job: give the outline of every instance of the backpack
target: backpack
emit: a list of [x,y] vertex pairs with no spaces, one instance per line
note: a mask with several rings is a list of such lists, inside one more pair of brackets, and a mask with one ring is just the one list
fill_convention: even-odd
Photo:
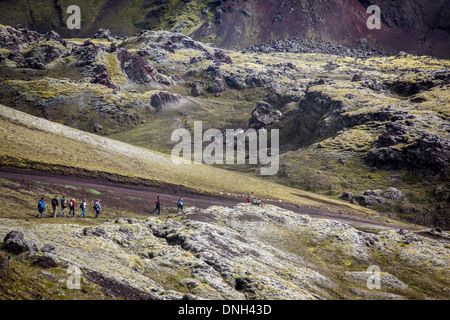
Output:
[[155,202],[156,205],[160,204],[159,203],[159,199],[156,199]]
[[54,206],[54,207],[58,206],[58,200],[55,198],[53,198],[52,201],[52,206]]
[[67,201],[64,201],[63,204],[63,208],[66,208],[67,206]]
[[40,200],[38,203],[38,211],[42,211],[42,203]]
[[79,206],[79,208],[83,209],[81,208],[83,208],[83,203],[85,202],[81,202]]
[[98,203],[96,202],[93,207],[94,210],[98,210],[99,208],[98,207]]

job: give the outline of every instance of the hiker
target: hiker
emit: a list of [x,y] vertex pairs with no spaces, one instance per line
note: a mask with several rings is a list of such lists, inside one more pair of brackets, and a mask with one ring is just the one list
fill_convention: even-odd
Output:
[[152,215],[156,210],[158,211],[158,215],[160,215],[160,198],[158,195],[155,201],[155,208],[152,212]]
[[59,206],[59,202],[56,195],[55,196],[52,200],[53,215],[54,219],[55,217],[56,219],[57,209]]
[[84,200],[81,202],[79,207],[80,207],[82,211],[80,215],[80,217],[85,217],[86,201],[86,199],[82,199]]
[[250,197],[247,197],[245,201],[245,203],[250,203]]
[[96,212],[96,214],[94,218],[98,218],[99,215],[101,210],[100,200],[98,199],[94,205],[94,207],[93,207]]
[[42,218],[43,216],[44,210],[45,212],[45,206],[44,197],[42,197],[40,201],[38,203],[38,210],[39,212],[37,216],[38,218]]
[[69,209],[70,207],[69,213],[67,217],[69,217],[72,212],[73,212],[73,216],[75,217],[75,200],[72,198],[69,203]]
[[62,210],[61,211],[59,215],[59,217],[64,217],[65,215],[65,209],[67,206],[67,202],[65,198],[65,196],[64,194],[60,200]]
[[181,208],[181,211],[183,211],[183,207],[184,203],[183,197],[180,197],[177,202],[177,212],[175,213],[178,213]]

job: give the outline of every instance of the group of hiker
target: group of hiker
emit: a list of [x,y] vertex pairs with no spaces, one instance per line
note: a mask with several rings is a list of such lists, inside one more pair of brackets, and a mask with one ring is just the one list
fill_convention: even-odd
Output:
[[[68,218],[72,214],[74,218],[76,215],[75,210],[76,206],[75,201],[72,197],[68,202],[65,195],[62,195],[59,201],[56,195],[51,202],[53,210],[53,217],[56,218],[58,209],[60,206],[61,210],[58,217],[66,217],[65,212],[66,208],[69,208],[69,212],[67,215]],[[38,212],[37,217],[42,218],[46,208],[44,198],[43,196],[38,203]],[[101,206],[99,198],[95,203],[93,207],[95,214],[94,218],[98,218],[101,211]],[[152,214],[156,212],[159,216],[161,209],[160,196],[158,196],[155,201],[155,208],[152,212]],[[87,204],[86,198],[78,206],[81,210],[80,217],[86,217],[85,212]],[[177,209],[176,213],[183,212],[184,202],[183,197],[180,197],[177,201]]]
[[[53,217],[56,218],[58,209],[60,206],[61,210],[58,217],[65,217],[65,210],[69,207],[69,211],[66,217],[70,217],[71,213],[75,217],[76,215],[75,210],[76,206],[75,199],[71,198],[68,202],[64,195],[58,200],[57,194],[51,201],[53,212]],[[38,213],[37,217],[42,219],[45,209],[45,202],[43,196],[38,203]],[[94,218],[98,218],[101,211],[101,206],[100,201],[98,198],[93,207],[95,214]],[[86,198],[85,200],[84,198],[78,206],[81,210],[80,217],[86,217],[85,212],[87,204]]]
[[[66,208],[69,208],[69,212],[67,215],[68,218],[72,214],[74,218],[76,216],[75,209],[76,208],[75,201],[73,198],[68,201],[63,194],[59,200],[56,195],[51,202],[53,210],[53,217],[56,218],[58,209],[61,206],[61,210],[58,217],[65,217],[65,212]],[[37,217],[42,219],[45,209],[45,205],[44,196],[38,203],[38,213]],[[98,218],[101,211],[101,206],[100,201],[98,198],[93,207],[95,214],[94,218]],[[151,212],[152,214],[156,212],[160,216],[161,208],[160,195],[155,200],[155,209]],[[78,206],[81,210],[80,217],[86,217],[85,213],[87,202],[84,198]],[[183,212],[184,202],[183,196],[177,199],[177,209],[176,213]],[[261,207],[265,204],[259,199],[253,199],[253,204]],[[246,197],[245,203],[250,203],[250,197]]]
[[[251,202],[255,205],[259,205],[257,206],[261,207],[265,204],[260,200],[262,199],[253,199],[253,202]],[[250,203],[250,197],[247,197],[245,201],[245,203]]]

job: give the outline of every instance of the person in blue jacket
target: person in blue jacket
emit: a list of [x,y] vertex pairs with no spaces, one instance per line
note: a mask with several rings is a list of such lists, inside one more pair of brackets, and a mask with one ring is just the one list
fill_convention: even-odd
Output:
[[40,201],[38,203],[38,210],[39,212],[37,216],[38,218],[42,218],[43,216],[44,210],[45,212],[45,206],[44,197],[42,197]]
[[181,211],[183,211],[184,202],[183,197],[180,197],[177,202],[177,209],[176,213],[178,213],[181,208]]
[[61,211],[59,215],[59,217],[65,217],[65,209],[67,206],[67,202],[65,198],[65,195],[63,195],[60,200],[62,210]]

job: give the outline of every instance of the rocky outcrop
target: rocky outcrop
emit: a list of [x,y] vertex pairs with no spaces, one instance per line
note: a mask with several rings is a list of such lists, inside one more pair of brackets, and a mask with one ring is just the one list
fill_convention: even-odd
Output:
[[47,41],[47,42],[40,45],[36,48],[31,51],[27,54],[27,57],[33,57],[39,59],[43,64],[47,64],[57,59],[66,57],[70,55],[68,49],[51,41]]
[[215,50],[214,54],[214,58],[217,63],[219,63],[232,64],[232,60],[230,56],[226,55],[222,50]]
[[150,83],[156,85],[164,84],[165,85],[170,85],[171,83],[166,80],[149,62],[140,55],[136,54],[130,52],[125,49],[120,49],[117,54],[117,58],[120,63],[121,68],[127,77],[131,81],[135,83],[140,84]]
[[351,48],[343,46],[332,41],[314,41],[310,38],[291,38],[285,39],[275,40],[271,42],[260,44],[256,44],[246,48],[243,50],[244,52],[267,53],[281,52],[300,53],[311,53],[334,54],[355,57],[365,57],[386,55],[386,51],[382,49],[378,49],[370,46],[362,49],[358,48]]
[[46,256],[40,256],[30,265],[37,267],[45,268],[45,269],[58,267],[57,266],[57,264],[52,257]]
[[158,92],[153,94],[150,99],[151,101],[150,103],[157,111],[172,105],[179,103],[181,100],[181,96],[167,92],[161,91]]
[[[331,299],[355,299],[363,292],[366,298],[415,298],[428,296],[427,285],[437,283],[434,272],[448,271],[449,250],[442,242],[405,230],[387,230],[376,234],[359,231],[348,225],[333,220],[315,219],[270,205],[260,207],[249,204],[241,204],[234,208],[214,207],[204,210],[188,207],[182,220],[150,218],[144,220],[136,219],[119,219],[102,223],[93,229],[74,224],[40,224],[24,230],[25,236],[40,245],[53,242],[57,253],[52,259],[76,265],[83,270],[81,285],[87,281],[98,284],[114,298],[123,297],[121,289],[124,284],[130,294],[127,298],[146,299]],[[366,266],[379,265],[381,272],[381,289],[372,292],[367,289],[368,272]],[[0,224],[0,235],[6,234],[11,229],[23,223],[18,220],[10,220]],[[414,282],[407,281],[410,270],[414,270]],[[436,289],[435,294],[447,294],[442,290]],[[422,277],[427,284],[422,288],[421,281]]]
[[112,81],[106,67],[103,65],[99,64],[94,67],[93,72],[93,78],[90,83],[95,83],[100,84],[113,89],[117,89],[117,87]]
[[100,47],[93,43],[89,40],[86,40],[82,45],[76,46],[73,49],[73,53],[77,59],[76,65],[79,67],[85,67],[94,64],[94,62],[96,62],[97,55],[100,53],[101,49]]
[[40,70],[45,70],[46,68],[46,67],[38,58],[34,57],[29,57],[31,58],[26,58],[23,62],[21,66],[24,68],[28,68]]
[[356,196],[351,192],[346,191],[341,195],[340,199],[344,200],[356,205],[361,205],[369,207],[376,206],[381,207],[386,206],[390,207],[390,204],[401,201],[406,197],[404,192],[392,187],[385,191],[381,190],[366,190],[362,195]]
[[24,252],[28,252],[31,256],[37,252],[37,248],[34,242],[29,240],[24,239],[24,234],[19,231],[11,231],[4,237],[1,249],[13,254],[17,255]]
[[38,32],[29,30],[26,27],[18,26],[18,28],[14,28],[9,26],[0,28],[0,47],[11,50],[25,50],[35,43],[40,40],[41,36]]
[[225,80],[219,66],[215,65],[211,65],[205,70],[205,74],[206,73],[208,78],[212,79],[212,83],[209,86],[207,90],[212,93],[215,94],[219,94],[225,91],[227,87],[226,86]]
[[203,84],[198,81],[194,81],[196,82],[192,83],[191,88],[192,88],[191,92],[194,97],[198,97],[204,95]]
[[444,86],[450,84],[450,71],[445,70],[429,71],[416,70],[416,72],[412,73],[404,74],[400,75],[392,80],[387,80],[383,82],[383,87],[387,89],[402,95],[414,95],[418,93],[421,93],[430,89],[437,86]]
[[281,112],[273,109],[271,105],[265,102],[258,102],[255,108],[252,112],[252,115],[249,121],[249,128],[252,128],[256,130],[262,129],[279,122],[282,116]]
[[105,239],[109,238],[107,232],[103,229],[98,227],[96,228],[87,228],[83,229],[82,234],[82,236],[89,236],[91,235],[97,237],[101,237]]
[[106,40],[111,41],[111,42],[115,40],[115,39],[110,30],[106,29],[100,29],[91,37],[94,39]]
[[[393,133],[392,130],[384,132],[380,139],[379,144],[384,145],[394,143],[392,146],[381,147],[371,150],[367,155],[366,160],[368,164],[379,169],[392,170],[400,170],[405,169],[418,176],[425,177],[445,178],[448,174],[448,170],[450,162],[450,141],[438,135],[434,134],[426,133],[412,143],[396,147],[401,138],[398,131]],[[387,136],[391,136],[386,140],[386,138]]]

